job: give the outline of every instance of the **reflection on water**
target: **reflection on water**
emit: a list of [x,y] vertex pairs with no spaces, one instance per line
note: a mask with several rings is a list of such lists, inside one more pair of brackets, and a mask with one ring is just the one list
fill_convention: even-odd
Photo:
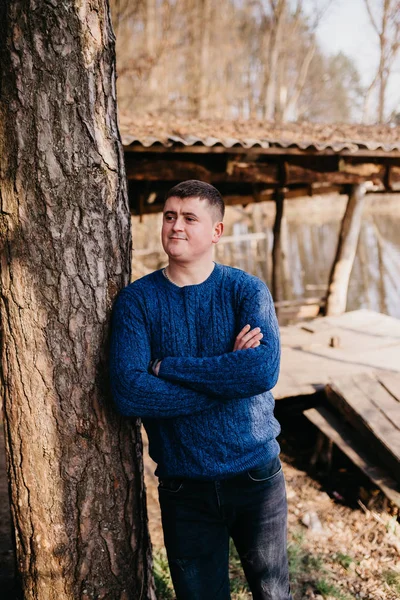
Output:
[[[367,308],[385,313],[400,318],[400,216],[395,217],[388,215],[367,214],[363,221],[355,260],[349,286],[347,311],[362,308]],[[330,271],[336,250],[340,222],[330,222],[320,225],[292,222],[288,221],[288,225],[289,283],[289,298],[324,294]]]
[[[364,216],[354,265],[349,286],[347,310],[366,308],[381,312],[400,318],[400,213],[398,209],[392,213],[380,213],[375,210],[366,210]],[[284,299],[290,299],[308,297],[321,297],[325,295],[331,267],[336,251],[341,213],[323,223],[323,219],[308,218],[309,213],[301,212],[289,214],[284,222],[282,233],[287,250],[284,262],[284,276],[285,282]],[[255,274],[271,285],[271,268],[269,254],[272,247],[272,235],[271,228],[266,228],[264,239],[252,239],[222,244],[217,248],[216,259],[237,266]],[[242,235],[255,230],[248,218],[246,222],[235,223],[231,232],[235,235]],[[398,206],[400,209],[400,200],[398,196]]]

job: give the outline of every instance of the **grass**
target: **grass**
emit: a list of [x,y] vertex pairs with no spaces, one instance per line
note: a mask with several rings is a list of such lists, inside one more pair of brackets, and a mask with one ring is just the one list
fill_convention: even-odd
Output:
[[345,594],[333,584],[325,579],[322,579],[316,582],[315,587],[316,591],[321,594],[325,597],[332,597],[338,600],[351,600],[351,597],[349,595]]
[[165,549],[161,549],[153,550],[153,572],[157,596],[158,600],[173,600],[175,596],[172,583]]
[[395,591],[400,595],[400,572],[398,571],[392,570],[388,570],[383,572],[382,576],[384,581]]
[[[348,595],[341,590],[331,581],[329,573],[324,566],[324,558],[316,554],[312,554],[304,548],[304,543],[305,535],[302,529],[293,530],[288,548],[289,570],[291,584],[294,600],[301,600],[304,596],[306,590],[310,588],[324,597],[336,598],[338,600],[352,600],[353,597]],[[332,558],[337,562],[347,569],[353,561],[352,557],[339,553]]]
[[354,560],[351,556],[339,552],[333,555],[333,560],[338,563],[344,568],[347,570],[351,565],[354,561]]
[[[323,557],[317,555],[313,555],[304,548],[304,532],[300,529],[291,534],[291,541],[288,546],[289,571],[292,591],[294,600],[302,600],[307,589],[311,588],[326,598],[330,597],[339,600],[353,600],[353,596],[349,596],[332,583],[328,572],[324,567]],[[169,571],[165,549],[153,551],[153,570],[155,581],[158,600],[173,600],[175,597]],[[239,556],[232,541],[230,547],[230,559],[229,572],[232,600],[249,600],[251,596],[241,565]],[[396,571],[387,571],[385,581],[397,591],[400,591],[400,573]],[[333,559],[347,569],[354,560],[348,555],[337,552]]]
[[[175,599],[165,548],[153,550],[153,573],[155,582],[157,597],[160,600],[171,600]],[[233,543],[231,541],[230,550],[230,560],[229,571],[232,600],[249,600],[250,596],[250,592],[243,573],[239,557]]]

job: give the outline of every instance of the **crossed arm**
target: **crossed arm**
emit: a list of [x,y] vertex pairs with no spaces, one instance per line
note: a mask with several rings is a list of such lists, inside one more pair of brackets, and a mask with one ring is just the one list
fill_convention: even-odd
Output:
[[[110,359],[110,377],[114,400],[120,412],[125,415],[152,418],[168,418],[188,415],[207,410],[223,401],[248,397],[262,393],[274,386],[278,377],[280,352],[279,335],[273,304],[266,286],[256,297],[245,302],[240,317],[242,329],[236,338],[233,351],[222,355],[202,358],[192,357],[165,357],[158,366],[157,378],[148,372],[150,357],[150,342],[140,304],[126,294],[121,294],[114,307]],[[251,328],[250,323],[258,325]]]
[[[258,327],[251,329],[250,324],[246,324],[243,328],[239,333],[235,340],[233,351],[258,347],[263,336],[260,328]],[[153,361],[152,372],[153,370],[154,375],[158,376],[162,360]]]
[[[221,355],[201,358],[197,357],[165,357],[156,367],[155,373],[159,378],[184,385],[190,389],[208,394],[213,397],[225,400],[244,398],[257,395],[273,388],[278,379],[280,360],[280,348],[279,331],[272,299],[267,287],[260,281],[251,298],[245,295],[240,307],[239,318],[242,328],[237,337],[232,351]],[[251,329],[249,322],[257,326]]]

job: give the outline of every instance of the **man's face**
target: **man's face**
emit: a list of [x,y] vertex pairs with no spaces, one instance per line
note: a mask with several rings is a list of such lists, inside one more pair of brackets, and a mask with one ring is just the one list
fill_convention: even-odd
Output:
[[205,257],[211,253],[212,245],[217,242],[222,233],[223,225],[215,219],[214,211],[209,206],[206,200],[201,200],[197,197],[182,199],[175,197],[170,197],[166,202],[163,213],[163,222],[161,234],[163,248],[170,258],[185,262],[195,261]]

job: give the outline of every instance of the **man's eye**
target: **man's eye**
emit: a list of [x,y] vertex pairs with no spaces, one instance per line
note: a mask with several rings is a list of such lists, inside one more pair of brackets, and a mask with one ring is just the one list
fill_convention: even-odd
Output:
[[190,217],[187,217],[187,220],[190,221],[195,221],[195,219]]

